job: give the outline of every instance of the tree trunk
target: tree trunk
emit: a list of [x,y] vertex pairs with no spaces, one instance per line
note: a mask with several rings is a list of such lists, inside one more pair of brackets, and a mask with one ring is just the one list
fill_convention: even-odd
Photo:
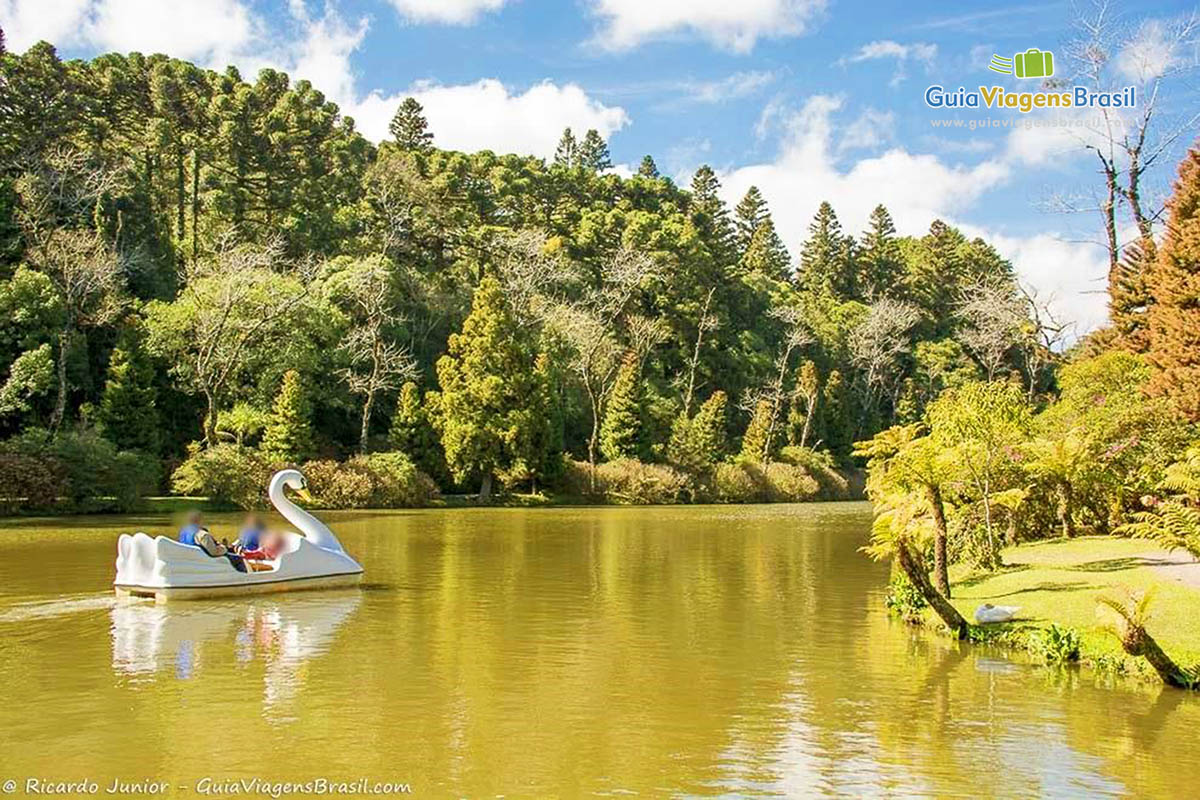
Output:
[[932,584],[919,556],[913,553],[905,542],[897,542],[896,552],[898,563],[908,579],[918,590],[925,600],[957,638],[965,639],[968,633],[969,625],[964,617],[957,610]]
[[191,233],[192,245],[192,264],[196,263],[198,256],[198,223],[199,201],[199,177],[200,163],[198,150],[193,149],[191,208],[192,229]]
[[484,473],[478,498],[479,505],[485,505],[489,503],[491,494],[493,479],[492,473],[490,470]]
[[1140,625],[1127,624],[1121,642],[1123,649],[1131,656],[1144,657],[1167,685],[1179,688],[1194,688],[1195,683],[1165,652],[1153,637]]
[[1077,534],[1073,516],[1073,490],[1069,482],[1064,481],[1059,484],[1058,491],[1059,499],[1058,510],[1063,538],[1072,538]]
[[948,575],[947,541],[948,537],[947,523],[940,488],[936,485],[929,485],[927,489],[935,525],[934,552],[934,578],[937,589],[947,598],[951,597],[951,590]]
[[216,395],[210,391],[206,391],[205,395],[207,403],[207,411],[204,426],[204,443],[206,447],[210,447],[218,443],[217,436],[217,431],[218,409]]
[[359,450],[361,454],[365,455],[367,451],[369,432],[369,428],[374,398],[374,392],[367,392],[364,404],[361,420]]
[[64,327],[60,333],[59,342],[59,354],[57,367],[57,389],[55,405],[50,420],[50,432],[56,432],[64,421],[67,396],[67,374],[66,365],[69,349],[71,334],[70,325]]

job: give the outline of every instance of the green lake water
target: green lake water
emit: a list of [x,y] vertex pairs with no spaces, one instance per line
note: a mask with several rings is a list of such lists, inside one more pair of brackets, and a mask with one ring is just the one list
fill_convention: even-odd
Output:
[[[1124,685],[1101,687],[1090,673],[1039,667],[913,629],[889,619],[881,604],[888,570],[857,552],[868,534],[870,508],[850,503],[793,506],[440,510],[322,515],[367,570],[362,589],[190,603],[117,602],[110,591],[117,535],[126,531],[168,532],[166,518],[142,517],[0,521],[0,779],[95,780],[102,794],[113,779],[167,781],[164,796],[194,796],[199,779],[398,781],[424,797],[773,796],[1195,797],[1200,788],[1200,701],[1184,693]],[[232,535],[237,518],[214,517],[217,536]]]

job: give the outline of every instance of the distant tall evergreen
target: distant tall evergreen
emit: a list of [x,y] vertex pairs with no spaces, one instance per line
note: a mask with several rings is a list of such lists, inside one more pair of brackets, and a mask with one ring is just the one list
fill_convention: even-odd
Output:
[[1200,148],[1193,147],[1181,164],[1173,194],[1168,204],[1169,214],[1165,236],[1160,247],[1156,264],[1150,275],[1149,287],[1153,300],[1149,313],[1149,358],[1157,370],[1150,383],[1150,392],[1171,398],[1183,414],[1193,421],[1200,421]]
[[768,216],[756,229],[742,258],[741,264],[746,273],[763,275],[775,280],[786,281],[791,274],[791,258],[781,238],[777,233],[772,219]]
[[760,225],[770,217],[766,202],[759,189],[752,184],[734,210],[734,218],[735,236],[739,254],[744,254],[749,247],[752,238]]
[[566,127],[563,132],[557,145],[554,157],[554,164],[569,167],[576,165],[578,156],[578,144],[570,127]]
[[291,463],[299,463],[311,457],[314,451],[311,423],[311,407],[297,371],[290,370],[284,374],[280,390],[274,401],[270,420],[266,427],[262,443],[262,449],[277,459]]
[[577,162],[579,166],[594,172],[602,172],[612,168],[612,164],[608,147],[605,141],[595,129],[589,129],[579,145],[577,153]]
[[887,209],[879,204],[870,214],[868,228],[861,237],[856,259],[858,292],[863,298],[872,298],[887,295],[897,296],[903,292],[903,263],[894,223]]
[[1149,278],[1157,258],[1157,249],[1153,238],[1145,238],[1128,245],[1121,259],[1110,273],[1108,286],[1109,300],[1109,314],[1112,325],[1113,345],[1137,353],[1145,353],[1150,346],[1149,319],[1153,298],[1150,291]]
[[157,407],[157,390],[154,384],[154,371],[139,343],[132,337],[113,349],[97,416],[97,420],[106,437],[122,449],[157,453],[161,442],[159,413]]
[[654,159],[648,154],[642,158],[637,174],[642,177],[651,178],[659,178],[659,172]]
[[638,457],[643,417],[640,363],[632,352],[627,354],[618,373],[606,406],[600,432],[601,451],[605,459],[610,461]]
[[389,131],[393,140],[403,149],[423,151],[432,148],[433,135],[428,129],[428,123],[423,113],[423,108],[417,100],[408,96],[401,104],[389,124]]
[[822,202],[809,228],[809,236],[801,250],[797,279],[802,289],[809,291],[847,298],[854,296],[853,239],[842,232],[842,228],[832,207],[828,202]]
[[727,208],[720,197],[720,183],[711,167],[704,165],[696,171],[691,184],[691,216],[693,224],[701,235],[709,242],[710,251],[720,264],[731,264],[736,261],[734,233]]

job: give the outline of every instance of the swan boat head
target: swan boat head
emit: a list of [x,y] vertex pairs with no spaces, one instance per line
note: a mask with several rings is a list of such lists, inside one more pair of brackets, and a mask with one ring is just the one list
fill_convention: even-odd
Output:
[[273,506],[286,519],[313,545],[336,552],[344,552],[341,543],[329,528],[314,516],[298,506],[286,496],[285,489],[296,491],[305,491],[307,487],[306,479],[300,471],[295,469],[287,469],[276,472],[269,484],[268,495]]

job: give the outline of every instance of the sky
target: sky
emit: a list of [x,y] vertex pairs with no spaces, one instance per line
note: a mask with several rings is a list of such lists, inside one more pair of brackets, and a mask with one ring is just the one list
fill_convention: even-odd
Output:
[[[134,0],[0,0],[0,20],[10,49],[19,52],[42,38],[56,45],[64,57],[88,58],[108,51],[162,52],[216,69],[235,64],[247,80],[266,66],[309,80],[350,115],[367,138],[379,141],[397,104],[409,94],[421,101],[439,147],[551,156],[563,128],[596,129],[607,138],[617,172],[628,172],[650,153],[662,171],[684,186],[701,163],[717,170],[731,206],[753,184],[764,193],[784,240],[795,255],[819,202],[830,200],[848,232],[859,233],[875,204],[887,205],[901,234],[921,235],[937,217],[990,242],[1014,264],[1023,283],[1081,334],[1105,322],[1106,257],[1099,244],[1099,215],[1086,209],[1101,186],[1088,128],[1026,128],[1027,123],[1095,119],[1096,111],[930,109],[924,99],[927,86],[1035,90],[1040,83],[988,71],[989,59],[1037,49],[1055,52],[1056,77],[1069,71],[1069,52],[1096,6],[1063,2],[890,3],[813,0]],[[1104,77],[1113,84],[1146,86],[1161,74],[1159,134],[1170,134],[1200,109],[1200,93],[1190,68],[1197,58],[1195,40],[1176,35],[1198,11],[1192,3],[1139,1],[1107,10],[1117,43]],[[1147,179],[1156,200],[1167,194],[1175,165],[1192,141],[1192,125],[1170,145]]]

